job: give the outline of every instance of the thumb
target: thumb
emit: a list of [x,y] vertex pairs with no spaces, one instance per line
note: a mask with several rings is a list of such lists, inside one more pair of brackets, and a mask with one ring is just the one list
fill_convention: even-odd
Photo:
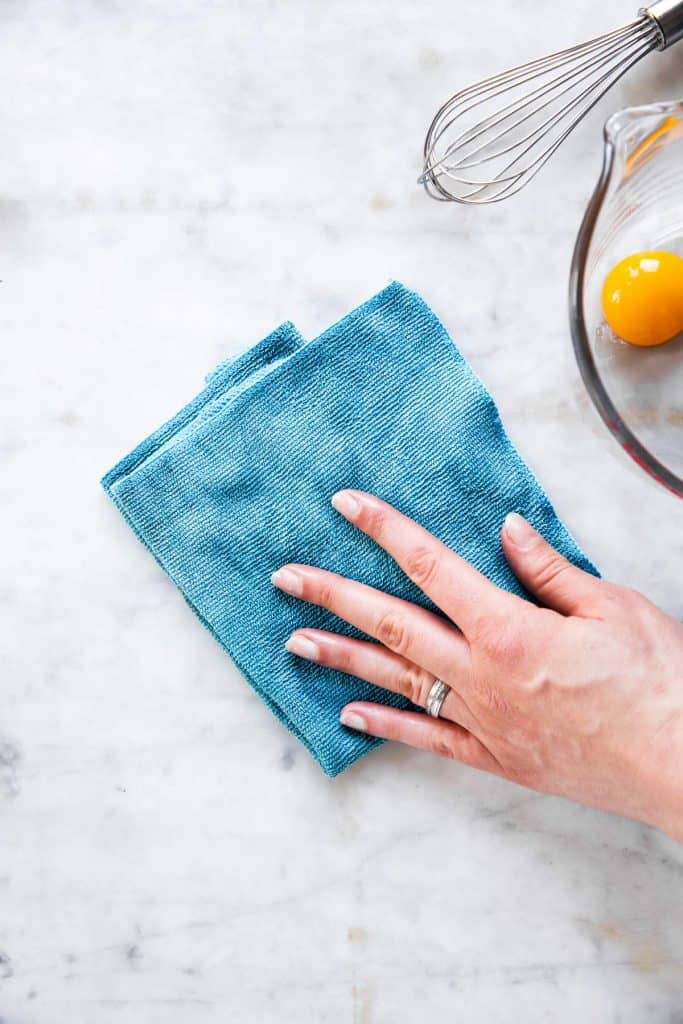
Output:
[[573,565],[561,555],[521,516],[511,512],[504,522],[501,537],[505,554],[511,567],[522,584],[545,605],[563,614],[586,613],[594,608],[600,592],[600,582],[595,577]]

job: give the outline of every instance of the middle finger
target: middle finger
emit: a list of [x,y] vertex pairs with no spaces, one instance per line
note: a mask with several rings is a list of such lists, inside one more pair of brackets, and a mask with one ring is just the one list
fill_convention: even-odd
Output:
[[273,574],[272,581],[280,589],[298,598],[329,610],[381,643],[389,649],[446,681],[466,679],[469,674],[469,646],[463,635],[452,625],[428,610],[364,584],[315,567],[297,564],[288,564]]
[[496,585],[472,565],[419,524],[376,496],[356,490],[341,490],[333,496],[332,503],[336,510],[371,538],[390,555],[417,586],[458,625],[468,639],[476,637],[484,620],[488,623],[503,622],[528,610],[527,602]]

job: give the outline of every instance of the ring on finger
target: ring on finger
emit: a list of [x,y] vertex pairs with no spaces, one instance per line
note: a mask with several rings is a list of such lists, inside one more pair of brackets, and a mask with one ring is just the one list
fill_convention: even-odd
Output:
[[449,685],[438,679],[436,679],[432,685],[427,696],[425,708],[427,714],[432,717],[439,718],[444,701],[451,689]]

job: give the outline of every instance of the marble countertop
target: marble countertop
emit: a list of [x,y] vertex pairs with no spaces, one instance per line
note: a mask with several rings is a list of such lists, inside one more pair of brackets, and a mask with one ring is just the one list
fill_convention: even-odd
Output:
[[679,1022],[683,1020],[682,852],[675,844],[645,827],[530,792],[409,750],[385,747],[331,782],[258,701],[100,491],[100,473],[199,389],[204,372],[290,317],[305,334],[317,332],[395,277],[424,294],[500,403],[505,424],[577,538],[607,576],[641,589],[670,612],[681,616],[681,505],[625,459],[590,409],[573,363],[566,313],[567,272],[576,229],[600,166],[600,122],[617,106],[683,93],[680,56],[653,56],[604,101],[528,192],[508,204],[473,211],[430,202],[415,185],[423,134],[436,105],[462,83],[616,25],[633,13],[618,0],[579,0],[562,14],[539,0],[491,0],[486,41],[479,6],[432,1],[151,0],[133,2],[10,0],[0,6],[0,414],[2,561],[0,768],[0,1014],[3,1024],[199,1024],[204,1022],[374,1024],[432,1021]]

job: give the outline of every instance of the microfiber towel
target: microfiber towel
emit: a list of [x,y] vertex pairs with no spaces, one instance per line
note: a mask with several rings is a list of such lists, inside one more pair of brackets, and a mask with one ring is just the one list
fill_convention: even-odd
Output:
[[334,491],[351,486],[376,494],[418,521],[503,588],[527,596],[506,563],[498,534],[508,511],[521,512],[564,556],[588,571],[596,572],[559,520],[548,499],[504,432],[495,404],[424,300],[395,282],[312,341],[306,342],[289,322],[243,355],[218,366],[194,400],[114,467],[101,481],[111,498],[201,619],[277,717],[302,741],[328,775],[335,776],[380,741],[348,730],[337,719],[349,700],[378,700],[405,707],[403,698],[293,656],[283,647],[292,630],[306,625],[359,636],[353,628],[326,611],[294,600],[271,586],[270,574],[289,560],[321,566],[431,608],[430,603],[383,551],[336,513],[329,503]]

